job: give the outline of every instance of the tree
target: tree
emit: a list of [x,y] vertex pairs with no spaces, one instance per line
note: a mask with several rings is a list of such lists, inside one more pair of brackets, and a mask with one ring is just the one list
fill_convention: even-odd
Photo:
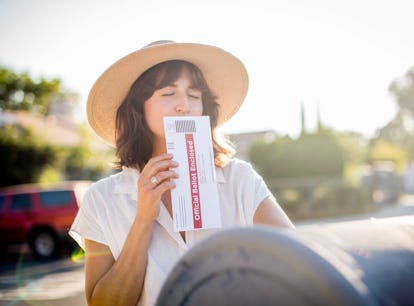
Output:
[[367,162],[371,164],[380,161],[389,161],[393,162],[396,166],[397,170],[402,171],[407,163],[409,158],[407,151],[399,146],[392,143],[382,138],[377,139],[373,139],[370,144],[368,153],[367,154]]
[[250,158],[261,173],[265,178],[276,179],[294,177],[306,177],[326,175],[341,176],[345,161],[345,154],[343,148],[338,142],[334,135],[327,131],[317,132],[319,133],[307,134],[303,134],[296,140],[286,137],[280,138],[271,143],[256,143],[251,147]]
[[[78,125],[74,128],[77,128],[82,140],[78,146],[74,147],[59,145],[44,137],[41,133],[22,126],[18,123],[11,122],[0,124],[0,163],[2,167],[2,175],[0,179],[0,186],[4,186],[25,183],[48,182],[52,180],[71,179],[95,179],[100,177],[106,169],[105,160],[111,154],[93,148],[92,141],[86,138],[86,132]],[[43,77],[36,81],[26,73],[19,74],[5,68],[0,67],[0,111],[24,111],[36,113],[36,117],[42,117],[37,114],[46,115],[50,112],[54,114],[67,114],[68,110],[67,105],[72,106],[77,101],[76,94],[65,90],[59,79],[47,80]]]
[[399,107],[403,110],[408,110],[413,117],[414,115],[414,67],[411,67],[402,78],[398,78],[391,83],[389,87],[390,94],[393,94]]
[[17,184],[37,182],[41,174],[43,169],[49,165],[54,164],[56,160],[56,150],[51,146],[43,143],[34,137],[30,132],[30,131],[21,127],[11,126],[7,126],[0,129],[0,163],[2,166],[2,174],[0,177],[0,186],[5,186]]
[[414,159],[414,66],[407,71],[405,75],[392,81],[389,87],[389,91],[394,97],[399,109],[393,119],[383,127],[377,131],[377,135],[374,141],[382,139],[407,151],[410,160]]
[[284,209],[292,219],[324,218],[330,216],[334,216],[365,212],[370,206],[371,201],[366,191],[358,186],[350,184],[345,178],[347,163],[357,163],[363,159],[366,153],[363,148],[366,144],[362,136],[354,133],[337,133],[321,126],[313,133],[302,133],[298,139],[293,139],[287,136],[276,139],[273,143],[258,142],[253,145],[250,152],[250,158]]
[[62,101],[63,98],[74,94],[64,89],[59,79],[48,80],[43,77],[36,81],[27,73],[17,73],[4,67],[0,67],[0,110],[21,110],[39,113],[44,115],[48,114],[51,101]]

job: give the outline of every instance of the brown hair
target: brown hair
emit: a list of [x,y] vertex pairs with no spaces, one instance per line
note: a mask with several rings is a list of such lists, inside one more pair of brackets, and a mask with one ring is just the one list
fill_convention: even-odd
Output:
[[119,168],[123,166],[131,167],[141,170],[152,156],[152,133],[148,127],[144,113],[144,103],[153,95],[154,91],[160,89],[173,83],[180,77],[183,69],[187,69],[190,74],[192,85],[202,92],[203,111],[203,115],[209,116],[212,130],[213,148],[216,166],[223,167],[229,158],[234,154],[234,150],[229,142],[217,132],[217,122],[219,107],[215,96],[210,89],[201,72],[197,66],[185,61],[175,60],[171,60],[155,65],[143,73],[133,84],[129,92],[117,110],[116,119],[116,154],[119,160],[115,165]]

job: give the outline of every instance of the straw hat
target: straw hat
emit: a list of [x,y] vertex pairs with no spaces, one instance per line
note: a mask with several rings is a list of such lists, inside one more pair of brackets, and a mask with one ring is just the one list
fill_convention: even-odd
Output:
[[131,86],[138,77],[149,68],[159,63],[170,60],[182,60],[190,62],[197,66],[202,72],[210,88],[217,97],[217,101],[219,105],[219,115],[218,120],[219,126],[229,119],[237,112],[247,93],[248,85],[248,74],[242,62],[231,54],[217,47],[194,43],[178,43],[170,41],[159,41],[149,45],[122,58],[109,67],[96,81],[89,94],[87,104],[87,115],[89,123],[98,136],[111,145],[115,147],[115,123],[117,110],[129,91]]

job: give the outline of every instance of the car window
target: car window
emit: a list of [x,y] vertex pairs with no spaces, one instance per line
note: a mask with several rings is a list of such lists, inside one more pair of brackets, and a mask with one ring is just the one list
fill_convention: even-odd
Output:
[[30,194],[15,194],[17,195],[13,195],[12,200],[11,208],[13,211],[26,210],[31,208],[32,207],[31,196]]
[[63,191],[53,191],[41,192],[39,193],[41,202],[43,206],[48,207],[66,206],[70,205],[72,201],[71,192],[72,191],[65,190]]
[[5,197],[2,195],[0,195],[0,212],[3,211],[4,207]]

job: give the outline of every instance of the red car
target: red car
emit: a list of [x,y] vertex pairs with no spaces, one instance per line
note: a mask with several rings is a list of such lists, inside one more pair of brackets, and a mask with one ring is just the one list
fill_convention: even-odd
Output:
[[62,182],[57,184],[44,186],[36,184],[20,185],[2,188],[0,190],[0,242],[3,246],[13,244],[19,244],[27,242],[35,258],[43,260],[57,258],[65,243],[70,241],[68,231],[74,219],[77,212],[84,193],[91,183],[88,181],[73,181],[71,182]]

